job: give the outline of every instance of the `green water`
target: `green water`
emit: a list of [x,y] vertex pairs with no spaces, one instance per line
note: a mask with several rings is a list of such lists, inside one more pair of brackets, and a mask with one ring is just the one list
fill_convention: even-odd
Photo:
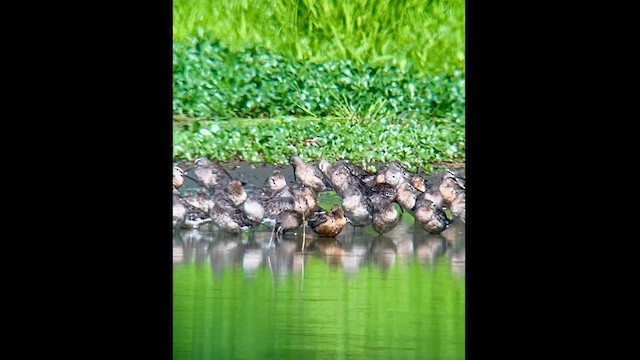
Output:
[[[285,240],[277,249],[267,250],[263,246],[269,242],[270,230],[260,227],[250,240],[245,233],[241,242],[236,238],[218,237],[216,232],[206,229],[183,231],[180,238],[174,241],[173,306],[173,359],[465,359],[465,223],[457,222],[440,235],[431,235],[415,227],[413,218],[405,213],[399,225],[384,236],[378,236],[370,226],[356,231],[348,225],[335,240],[314,237],[307,227],[305,254],[300,254],[302,236],[300,232],[285,235]],[[322,207],[328,208],[340,199],[333,193],[322,193],[320,197]]]
[[313,253],[303,256],[292,252],[292,259],[287,261],[289,272],[278,272],[278,256],[266,256],[259,266],[249,270],[232,262],[217,268],[207,261],[192,261],[175,267],[173,277],[173,359],[465,359],[465,278],[456,274],[449,259],[444,254],[428,265],[414,256],[383,267],[371,259],[364,261],[356,272],[345,273],[344,269]]

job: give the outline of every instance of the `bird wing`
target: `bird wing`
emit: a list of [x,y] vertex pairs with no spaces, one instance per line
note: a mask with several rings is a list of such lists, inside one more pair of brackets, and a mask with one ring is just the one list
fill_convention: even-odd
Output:
[[313,218],[306,221],[311,229],[314,229],[324,223],[330,220],[326,213],[322,214],[320,214]]

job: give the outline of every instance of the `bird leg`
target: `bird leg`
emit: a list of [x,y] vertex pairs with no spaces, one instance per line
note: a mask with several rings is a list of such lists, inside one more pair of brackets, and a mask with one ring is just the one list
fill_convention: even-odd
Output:
[[302,216],[303,220],[303,225],[302,223],[303,229],[303,238],[301,252],[304,253],[306,238],[306,232],[305,230],[307,222],[306,221],[305,215],[303,212]]
[[271,248],[273,244],[273,238],[276,226],[275,227],[275,223],[272,229],[271,235],[268,247],[266,248],[270,249],[271,249]]

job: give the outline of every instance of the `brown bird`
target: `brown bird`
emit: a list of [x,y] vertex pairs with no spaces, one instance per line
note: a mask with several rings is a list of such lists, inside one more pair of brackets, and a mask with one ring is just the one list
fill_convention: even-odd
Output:
[[450,207],[455,197],[457,192],[466,191],[465,178],[458,176],[457,173],[451,170],[446,170],[442,177],[441,182],[438,189],[442,196],[444,201],[444,206]]
[[328,213],[320,214],[315,218],[308,220],[309,227],[316,233],[325,237],[336,237],[345,228],[347,221],[344,212],[341,206],[337,204],[334,204]]
[[369,187],[375,185],[376,174],[367,171],[345,160],[340,160],[332,165],[327,160],[321,160],[318,166],[333,190],[339,195],[344,198],[345,192],[348,187],[355,183],[358,183]]
[[252,219],[240,208],[232,203],[232,199],[219,197],[217,198],[213,207],[209,212],[209,215],[215,226],[224,232],[232,234],[239,235],[243,232],[255,227],[261,223]]
[[172,212],[173,218],[173,227],[174,231],[181,228],[182,225],[185,221],[187,213],[187,209],[184,203],[181,198],[180,194],[174,187]]
[[396,202],[401,206],[403,210],[409,213],[414,216],[413,208],[414,209],[417,197],[423,192],[418,189],[413,185],[409,183],[404,183],[398,187],[396,197]]
[[234,208],[238,208],[247,198],[247,194],[245,190],[241,181],[236,179],[237,180],[232,180],[219,191],[214,197],[215,203],[221,199],[228,199]]
[[369,198],[373,206],[372,217],[372,226],[379,235],[391,231],[400,221],[401,217],[401,213],[396,210],[394,204],[397,193],[395,188],[391,184],[383,183],[378,183],[371,189],[372,193]]
[[411,184],[416,190],[427,193],[426,197],[437,204],[441,207],[443,206],[443,199],[440,193],[438,186],[430,184],[422,177],[419,175],[414,175],[411,180]]
[[281,213],[286,210],[294,210],[296,206],[295,200],[293,196],[288,197],[275,197],[267,200],[261,203],[264,210],[263,219],[262,223],[268,226],[275,226],[277,216]]
[[279,243],[282,241],[282,237],[283,233],[296,229],[303,225],[303,216],[300,212],[293,210],[284,210],[276,216],[275,223],[272,232],[268,248],[271,248],[273,244],[273,236],[275,232],[277,242]]
[[322,160],[319,165],[319,167],[328,181],[331,187],[339,196],[343,198],[348,187],[357,182],[355,178],[352,174],[347,162],[343,160],[341,160],[332,165],[327,160]]
[[293,167],[294,175],[296,183],[306,186],[317,192],[325,191],[331,189],[331,186],[323,173],[317,166],[310,163],[305,163],[297,154],[290,157],[290,163]]
[[466,190],[456,190],[454,198],[450,206],[450,209],[453,215],[460,219],[462,222],[466,222],[465,217],[466,219],[466,210],[465,212],[466,204]]
[[448,228],[451,222],[442,208],[425,196],[426,192],[417,197],[415,209],[414,210],[415,218],[424,230],[432,234],[438,234]]
[[213,201],[214,203],[213,197],[209,192],[209,191],[202,187],[195,192],[187,192],[182,196],[184,200],[190,204],[207,212],[213,207]]
[[207,212],[186,202],[178,190],[174,188],[173,193],[173,224],[174,230],[179,228],[194,229],[198,228],[201,225],[208,223],[212,221]]
[[305,220],[312,217],[317,208],[317,200],[314,192],[309,188],[304,187],[300,188],[295,188],[290,191],[293,195],[289,196],[277,196],[262,202],[264,210],[263,223],[268,226],[272,226],[275,224],[277,216],[285,210],[295,210],[302,214]]
[[225,186],[233,180],[229,173],[220,165],[213,163],[205,157],[200,157],[194,161],[194,167],[189,171],[194,173],[197,181],[208,190],[212,193],[214,193],[216,188]]
[[319,202],[317,194],[312,188],[306,186],[298,187],[294,186],[291,190],[293,194],[295,202],[295,210],[299,211],[304,215],[305,219],[310,219],[316,212],[320,210],[319,206]]
[[426,187],[427,185],[425,180],[422,176],[418,175],[416,175],[412,177],[411,181],[411,185],[421,192],[425,192],[426,191]]
[[174,164],[173,167],[173,186],[177,189],[178,189],[183,185],[184,181],[184,171],[178,166]]
[[255,189],[250,196],[257,201],[264,204],[264,202],[275,197],[292,197],[293,195],[288,185],[285,177],[280,170],[276,169],[272,173],[265,181],[263,187],[258,189]]
[[357,182],[354,182],[346,188],[342,197],[342,206],[348,222],[352,224],[352,226],[362,228],[372,223],[373,205],[369,197],[369,191],[367,187]]
[[386,167],[379,171],[374,182],[379,183],[387,183],[391,185],[396,189],[405,182],[410,182],[412,178],[411,172],[410,172],[399,163],[397,162],[390,162]]

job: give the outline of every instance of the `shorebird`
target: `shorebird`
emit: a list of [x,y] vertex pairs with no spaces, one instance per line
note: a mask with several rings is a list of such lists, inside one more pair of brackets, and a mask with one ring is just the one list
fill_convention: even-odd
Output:
[[379,235],[391,231],[400,221],[401,217],[401,213],[396,210],[394,204],[397,192],[395,188],[390,184],[384,183],[380,183],[371,188],[372,193],[369,198],[373,206],[372,217],[372,226]]
[[317,192],[325,191],[331,189],[331,186],[320,169],[315,165],[305,162],[297,155],[290,156],[290,164],[293,166],[294,176],[296,182],[312,189]]
[[447,169],[445,173],[443,174],[439,188],[438,188],[443,197],[445,206],[450,207],[455,197],[457,192],[466,191],[465,178],[458,176],[457,173],[451,170]]
[[416,200],[416,205],[414,209],[415,218],[424,230],[432,234],[439,234],[449,226],[451,222],[442,208],[425,196],[426,193],[422,193]]
[[303,215],[299,212],[295,210],[285,210],[280,213],[276,217],[274,226],[272,232],[268,248],[271,248],[273,244],[273,237],[275,233],[277,243],[279,243],[282,241],[282,237],[283,233],[296,229],[303,225]]
[[214,202],[217,202],[221,199],[228,199],[230,203],[233,207],[238,208],[247,198],[247,194],[243,186],[243,184],[240,180],[234,179],[222,188],[222,191],[218,191],[214,198]]
[[466,222],[465,218],[466,218],[466,190],[456,190],[454,198],[450,206],[450,209],[453,215],[460,219],[462,222]]
[[214,225],[222,231],[230,234],[239,235],[248,230],[259,225],[261,223],[250,218],[242,209],[234,205],[232,201],[228,198],[217,198],[213,207],[209,213],[211,219]]
[[400,163],[396,162],[390,162],[387,166],[378,172],[375,179],[375,183],[387,183],[391,185],[397,189],[401,185],[406,182],[410,182],[412,178],[411,172],[404,168]]
[[173,226],[174,230],[179,228],[196,229],[201,225],[208,223],[212,221],[207,212],[197,207],[190,204],[184,200],[178,190],[174,188],[173,195],[173,206],[172,210],[173,214]]
[[320,214],[314,218],[309,220],[308,223],[309,227],[316,233],[324,237],[336,237],[345,228],[347,221],[343,209],[339,204],[334,204],[329,212],[322,214]]
[[221,165],[213,163],[205,157],[199,157],[194,162],[194,167],[187,173],[193,172],[198,182],[213,194],[217,188],[226,186],[231,180],[233,180],[231,176]]
[[174,164],[173,167],[173,186],[177,189],[178,189],[183,185],[184,181],[184,171],[178,166]]

